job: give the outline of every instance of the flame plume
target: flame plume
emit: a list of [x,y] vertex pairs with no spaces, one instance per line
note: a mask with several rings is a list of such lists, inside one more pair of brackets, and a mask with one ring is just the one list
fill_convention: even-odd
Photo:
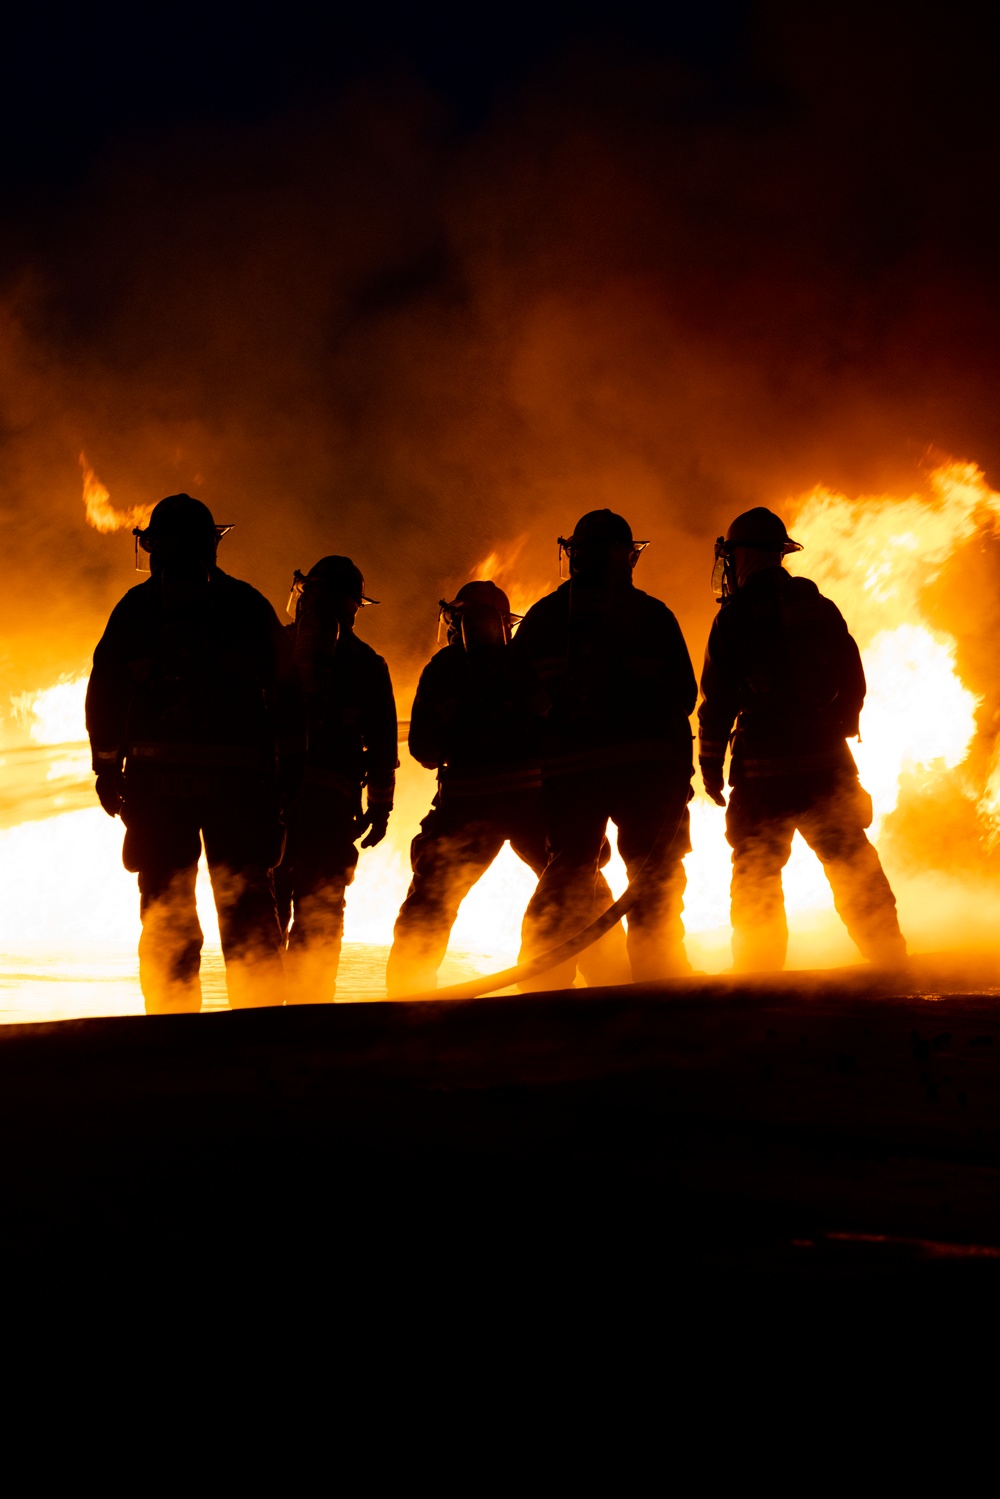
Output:
[[[964,763],[976,733],[976,712],[983,700],[962,684],[956,666],[956,642],[950,635],[925,623],[921,608],[922,595],[957,549],[978,532],[996,534],[1000,520],[1000,494],[991,490],[975,463],[953,461],[936,467],[929,476],[930,496],[848,498],[818,486],[799,503],[792,528],[807,549],[789,561],[790,571],[803,571],[840,607],[861,650],[869,686],[855,759],[875,803],[876,827],[897,806],[902,776],[915,770],[923,782]],[[979,810],[990,832],[991,805],[988,788],[979,788]]]
[[526,579],[518,563],[528,538],[527,534],[523,534],[510,543],[493,549],[472,569],[472,579],[491,581],[507,593],[513,614],[524,616],[533,604],[551,590],[551,580]]
[[153,505],[134,506],[119,510],[111,504],[110,493],[87,462],[85,453],[81,452],[79,460],[83,473],[83,499],[88,523],[101,533],[108,533],[127,528],[143,527],[147,524]]

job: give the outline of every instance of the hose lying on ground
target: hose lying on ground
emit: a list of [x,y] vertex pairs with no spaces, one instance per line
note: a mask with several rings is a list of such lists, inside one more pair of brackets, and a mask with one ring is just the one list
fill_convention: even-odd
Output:
[[621,896],[597,918],[573,937],[538,957],[494,974],[436,990],[398,996],[399,1000],[460,999],[480,997],[536,977],[573,958],[604,936],[631,908],[637,899],[643,879],[656,872],[669,853],[679,832],[688,801],[688,786],[686,782],[680,793],[680,807],[668,812],[644,861]]

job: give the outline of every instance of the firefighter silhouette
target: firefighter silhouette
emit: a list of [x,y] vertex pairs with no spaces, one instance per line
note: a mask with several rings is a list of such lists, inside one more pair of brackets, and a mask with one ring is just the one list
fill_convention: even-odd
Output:
[[715,586],[722,606],[710,633],[701,685],[700,764],[706,791],[720,805],[725,805],[723,771],[726,748],[733,734],[726,827],[732,851],[731,917],[734,964],[737,970],[781,969],[786,956],[787,932],[781,876],[797,829],[821,860],[833,891],[836,908],[863,955],[876,964],[895,965],[907,956],[891,888],[865,831],[872,823],[872,800],[862,788],[846,739],[856,736],[867,687],[858,648],[836,606],[807,578],[789,575],[782,566],[784,556],[800,550],[777,515],[760,506],[739,516],[716,544]]
[[[438,786],[432,807],[411,846],[412,882],[396,923],[387,972],[389,995],[433,989],[460,904],[506,844],[539,876],[549,859],[540,796],[539,741],[540,720],[532,682],[510,643],[515,622],[506,593],[489,580],[465,583],[452,602],[440,601],[448,642],[431,660],[422,673],[413,706],[408,744],[418,762],[438,771]],[[581,958],[581,970],[589,983],[613,982],[624,975],[621,926]],[[612,904],[612,895],[596,866],[589,912],[595,916]],[[606,863],[611,848],[597,850]]]
[[276,738],[295,724],[294,690],[280,675],[282,629],[269,602],[250,585],[226,575],[216,564],[217,541],[230,527],[216,526],[208,507],[183,493],[157,503],[146,528],[135,530],[137,566],[148,560],[150,578],[129,591],[114,610],[95,652],[86,708],[98,797],[109,816],[121,815],[126,827],[122,862],[138,876],[142,933],[139,946],[140,980],[147,1011],[198,1010],[201,1004],[200,959],[203,938],[195,903],[196,872],[203,839],[218,915],[231,1006],[271,1005],[283,1002],[280,937],[270,872],[280,856],[282,837],[276,770]]
[[298,787],[286,796],[287,839],[284,858],[275,875],[279,912],[287,936],[286,985],[288,1003],[321,1003],[334,999],[342,939],[347,887],[353,880],[361,848],[372,848],[384,839],[393,803],[397,754],[397,718],[389,671],[383,658],[354,634],[358,609],[374,602],[365,596],[363,575],[349,557],[329,556],[319,560],[306,576],[296,572],[288,608],[295,622],[285,631],[306,714],[307,746]]
[[[585,514],[569,539],[560,538],[560,553],[568,559],[570,578],[529,611],[513,644],[548,700],[542,740],[542,781],[550,859],[525,916],[522,956],[529,959],[577,933],[590,919],[594,880],[609,818],[618,826],[618,845],[631,880],[643,866],[666,822],[672,821],[679,831],[656,869],[646,869],[628,920],[628,952],[634,981],[665,979],[688,971],[681,916],[685,878],[682,860],[690,845],[686,806],[693,772],[690,718],[698,692],[687,648],[674,615],[664,604],[633,586],[633,570],[646,543],[634,541],[628,522],[608,509]],[[566,983],[565,965],[541,979],[548,988]]]

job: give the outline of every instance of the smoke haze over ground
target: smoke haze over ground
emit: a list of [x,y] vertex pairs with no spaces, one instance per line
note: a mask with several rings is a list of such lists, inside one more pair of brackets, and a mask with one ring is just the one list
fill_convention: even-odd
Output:
[[[282,605],[293,569],[332,551],[351,553],[383,607],[365,614],[362,633],[391,660],[402,707],[434,642],[435,605],[487,553],[526,535],[520,561],[531,578],[556,582],[554,538],[587,509],[610,504],[652,541],[636,580],[676,608],[697,662],[711,617],[711,541],[738,510],[799,494],[819,481],[849,493],[915,490],[927,447],[974,459],[1000,483],[995,397],[998,351],[995,48],[971,9],[854,7],[710,6],[698,25],[667,6],[657,28],[636,9],[481,13],[481,33],[448,27],[459,12],[430,11],[425,29],[389,10],[381,39],[348,7],[332,9],[325,53],[306,26],[278,84],[260,63],[274,36],[221,9],[217,36],[235,36],[236,60],[213,96],[212,42],[182,10],[161,13],[170,34],[160,59],[137,40],[102,56],[116,13],[105,12],[90,50],[29,35],[35,82],[55,45],[51,90],[75,80],[59,133],[10,146],[0,290],[0,486],[7,564],[1,602],[5,691],[41,686],[85,664],[111,606],[131,582],[131,538],[88,529],[81,501],[81,449],[121,507],[186,488],[235,526],[220,560]],[[995,622],[998,566],[992,554],[977,562]]]

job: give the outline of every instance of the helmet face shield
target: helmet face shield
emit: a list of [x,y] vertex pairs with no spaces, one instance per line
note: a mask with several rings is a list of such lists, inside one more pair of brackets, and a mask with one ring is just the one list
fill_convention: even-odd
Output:
[[462,645],[466,651],[508,645],[511,638],[510,618],[488,605],[474,605],[462,608],[460,621]]
[[[776,523],[772,535],[764,535],[757,521],[757,529],[743,534],[748,529],[739,524],[748,517],[739,517],[725,537],[718,537],[715,544],[715,563],[712,576],[712,586],[717,602],[722,603],[733,596],[738,588],[735,555],[737,551],[767,553],[780,558],[803,550],[802,544],[788,537],[780,520],[766,511],[759,512]],[[752,518],[758,512],[749,512]],[[776,534],[779,527],[782,535]]]
[[[581,543],[577,542],[574,537],[566,538],[561,536],[557,538],[560,580],[565,581],[572,577],[574,572],[574,556],[588,548],[593,548],[596,544],[588,540]],[[633,570],[642,553],[649,544],[649,540],[633,540],[630,544],[630,565]]]
[[298,607],[303,594],[305,582],[305,576],[300,570],[296,569],[293,575],[293,581],[286,607],[286,614],[294,621],[297,617]]
[[450,602],[442,599],[439,603],[437,640],[439,645],[460,644],[466,651],[509,644],[517,625],[521,622],[522,616],[505,612],[487,603],[456,600]]
[[347,597],[358,609],[378,604],[379,601],[368,597],[363,590],[364,581],[359,571],[347,559],[329,558],[328,562],[347,563],[345,567],[321,571],[323,564],[319,564],[308,575],[296,568],[285,612],[293,621],[297,618],[302,599],[307,590],[314,599],[322,593],[332,600]]
[[723,602],[735,593],[735,582],[732,549],[727,543],[724,537],[719,536],[715,544],[715,561],[712,576],[712,589],[717,602]]

